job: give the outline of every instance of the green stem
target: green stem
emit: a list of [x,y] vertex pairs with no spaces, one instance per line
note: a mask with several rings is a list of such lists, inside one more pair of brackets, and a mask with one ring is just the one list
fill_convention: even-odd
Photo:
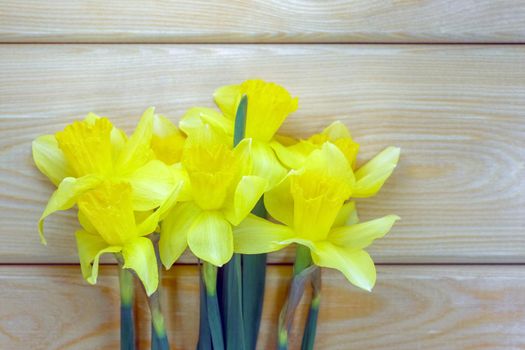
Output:
[[244,325],[243,314],[242,295],[241,256],[238,254],[234,254],[231,260],[223,266],[223,283],[222,298],[223,318],[225,337],[225,341],[226,349],[231,350],[242,350],[246,349]]
[[120,301],[120,326],[121,350],[135,350],[135,330],[133,310],[134,290],[133,274],[129,270],[125,269],[124,270],[120,264],[119,269]]
[[[262,313],[265,287],[267,254],[255,254],[253,255],[242,255],[242,288],[243,318],[245,325],[245,340],[247,349],[256,349],[257,339],[259,331]],[[262,197],[251,212],[261,218],[267,218],[267,214]]]
[[304,293],[306,282],[310,281],[310,277],[316,267],[312,265],[310,249],[299,244],[296,249],[296,257],[293,269],[293,277],[289,289],[288,297],[280,313],[278,329],[278,350],[288,350],[288,336],[293,322],[293,318],[298,305]]
[[296,276],[307,268],[312,264],[311,257],[310,249],[302,245],[297,245],[296,252],[296,256],[293,269],[293,275]]
[[200,308],[199,323],[199,335],[197,347],[197,350],[208,350],[213,349],[211,336],[210,331],[210,326],[208,321],[207,300],[207,293],[205,287],[202,273],[200,273],[199,283],[200,285],[200,303],[199,310]]
[[149,297],[149,304],[151,313],[152,327],[152,339],[151,350],[169,350],[169,344],[165,327],[164,317],[161,310],[160,296],[158,290]]
[[217,267],[207,262],[203,262],[202,270],[202,276],[204,283],[206,293],[205,300],[210,335],[212,340],[213,350],[224,350],[224,341],[222,325],[217,292]]
[[148,297],[148,301],[151,315],[151,350],[168,350],[170,348],[165,326],[165,322],[161,307],[161,300],[160,296],[162,275],[162,266],[159,257],[159,253],[158,242],[160,237],[158,233],[155,233],[149,236],[152,241],[157,259],[157,263],[159,283],[158,289],[152,295]]
[[312,275],[312,281],[313,293],[309,308],[308,317],[305,326],[303,334],[302,345],[301,350],[313,350],[315,342],[316,333],[317,329],[317,323],[321,298],[321,272],[319,268],[316,268],[315,272]]

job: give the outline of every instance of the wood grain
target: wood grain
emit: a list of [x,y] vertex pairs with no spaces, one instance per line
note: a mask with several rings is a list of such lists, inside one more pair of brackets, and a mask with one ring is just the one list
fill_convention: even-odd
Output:
[[[361,146],[361,162],[388,145],[401,146],[402,156],[399,166],[378,197],[357,201],[363,219],[395,213],[403,218],[390,235],[373,246],[370,251],[377,261],[385,263],[452,262],[525,262],[525,46],[444,46],[246,45],[175,45],[0,45],[0,228],[0,262],[67,263],[77,261],[73,236],[76,226],[73,212],[55,215],[45,222],[50,245],[40,246],[36,231],[36,222],[52,190],[46,178],[35,169],[30,154],[30,141],[41,134],[52,133],[90,111],[114,117],[115,124],[130,131],[144,108],[151,105],[176,120],[191,106],[213,106],[211,94],[216,87],[257,76],[281,83],[300,98],[300,108],[284,125],[283,132],[300,136],[319,131],[330,122],[339,119],[346,123]],[[272,262],[290,261],[291,250],[271,256]],[[195,262],[185,257],[184,262]]]
[[[335,350],[358,349],[433,349],[437,350],[472,349],[511,350],[525,347],[524,331],[525,317],[525,272],[521,267],[499,266],[380,266],[378,284],[372,293],[362,292],[350,286],[337,271],[323,270],[323,290],[317,348]],[[118,345],[118,283],[115,268],[102,268],[98,286],[89,286],[82,280],[78,266],[1,266],[0,271],[0,295],[2,302],[0,322],[0,349],[28,348],[35,349],[115,349]],[[194,349],[198,328],[198,279],[196,267],[177,266],[163,278],[163,305],[165,310],[170,310],[167,319],[170,340],[176,349]],[[260,349],[274,349],[276,319],[286,289],[290,268],[270,267],[268,274],[266,298],[259,344]],[[144,298],[139,297],[139,349],[149,349],[149,326]],[[292,331],[291,349],[297,349],[299,329]],[[304,300],[295,323],[300,328],[305,313]]]
[[485,0],[473,1],[435,0],[427,1],[405,0],[386,1],[376,0],[341,0],[319,1],[298,0],[290,2],[257,0],[253,1],[236,1],[220,0],[211,2],[199,0],[163,1],[116,0],[70,1],[61,0],[42,3],[37,0],[1,0],[0,5],[0,42],[150,42],[245,42],[382,42],[387,43],[420,42],[490,42],[523,43],[525,39],[525,5],[522,1],[508,0],[499,1]]

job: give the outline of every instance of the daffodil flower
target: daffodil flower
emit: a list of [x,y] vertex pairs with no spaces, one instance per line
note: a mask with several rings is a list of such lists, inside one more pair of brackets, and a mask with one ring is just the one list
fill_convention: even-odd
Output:
[[182,155],[183,146],[187,136],[181,132],[169,119],[161,115],[155,115],[153,122],[153,133],[151,141],[151,146],[156,158],[168,165],[172,165],[180,162]]
[[370,245],[374,240],[386,234],[398,218],[394,215],[389,215],[379,219],[361,223],[355,223],[356,212],[353,202],[344,203],[354,193],[357,183],[349,163],[344,154],[333,144],[328,142],[310,154],[301,168],[290,171],[289,175],[277,186],[265,195],[265,205],[271,216],[283,224],[278,224],[250,215],[234,231],[234,250],[239,253],[250,254],[266,253],[278,250],[293,243],[297,243],[309,248],[313,262],[319,266],[337,269],[342,272],[351,283],[366,290],[371,290],[375,282],[376,274],[373,261],[363,249]]
[[66,126],[64,130],[52,135],[44,135],[33,141],[32,149],[34,161],[39,169],[58,187],[51,197],[39,221],[39,231],[42,243],[46,243],[43,233],[43,223],[45,218],[56,211],[69,209],[74,205],[79,196],[106,180],[129,182],[133,189],[133,209],[141,211],[150,210],[157,207],[166,199],[166,195],[171,192],[178,181],[171,170],[163,162],[154,159],[154,154],[150,146],[153,130],[154,108],[149,108],[143,115],[133,135],[128,139],[124,132],[114,127],[108,119],[89,114],[83,121],[78,121]]
[[145,217],[142,221],[138,222],[133,207],[133,199],[132,188],[129,183],[113,183],[105,181],[95,189],[86,192],[79,197],[78,202],[79,211],[78,216],[83,229],[76,232],[76,238],[82,273],[85,279],[92,284],[96,284],[98,273],[99,259],[102,254],[109,253],[121,253],[124,260],[124,267],[134,270],[144,286],[149,297],[158,287],[158,270],[154,247],[150,239],[145,237],[156,230],[158,223],[176,200],[181,184],[172,191],[170,195],[158,209]]
[[[306,140],[300,140],[297,142],[286,145],[278,142],[272,142],[272,146],[281,162],[292,169],[297,169],[304,165],[307,158],[313,151],[322,148],[325,142],[331,142],[342,152],[353,170],[354,169],[359,146],[352,138],[349,131],[343,123],[336,121],[326,128],[320,133],[312,136]],[[399,158],[400,149],[396,147],[388,147],[355,171],[355,187],[352,192],[352,196],[356,198],[370,197],[376,194],[391,174],[396,166]]]
[[191,108],[180,122],[181,130],[186,131],[192,128],[199,127],[199,120],[233,136],[233,124],[238,106],[243,95],[247,95],[248,101],[245,136],[252,139],[253,173],[268,180],[271,188],[286,175],[286,170],[279,161],[270,145],[275,141],[275,134],[288,115],[294,112],[298,106],[298,99],[292,97],[282,86],[260,80],[247,80],[241,84],[224,86],[216,90],[214,94],[215,101],[221,110],[223,115],[209,108]]
[[151,141],[151,147],[154,153],[155,158],[167,165],[172,172],[175,179],[179,180],[183,180],[183,186],[179,194],[179,201],[185,201],[191,199],[189,181],[187,173],[181,163],[182,153],[187,136],[173,123],[167,118],[161,115],[155,115],[153,123],[153,133]]
[[307,156],[315,150],[321,148],[325,142],[330,142],[337,146],[345,156],[353,169],[359,148],[359,144],[353,140],[346,126],[338,120],[331,124],[320,133],[313,135],[307,139],[293,142],[293,139],[286,145],[281,142],[272,141],[271,145],[280,161],[285,165],[291,169],[298,169],[303,165]]
[[204,124],[202,128],[195,129],[188,135],[182,155],[182,164],[188,176],[192,200],[177,204],[162,223],[159,245],[160,256],[163,263],[168,269],[173,264],[188,246],[197,257],[216,266],[221,266],[230,260],[233,254],[232,226],[240,223],[255,205],[267,186],[266,180],[260,177],[251,175],[250,153],[251,139],[244,139],[234,149],[229,135],[216,132],[210,125]]

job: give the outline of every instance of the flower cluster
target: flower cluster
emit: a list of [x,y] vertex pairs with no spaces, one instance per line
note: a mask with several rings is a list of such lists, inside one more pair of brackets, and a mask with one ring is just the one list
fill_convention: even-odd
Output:
[[[55,134],[42,136],[33,141],[33,157],[38,168],[57,186],[40,218],[39,229],[44,244],[43,226],[45,218],[56,211],[70,209],[77,204],[79,224],[83,227],[75,233],[83,276],[91,283],[96,283],[99,259],[102,254],[113,253],[122,258],[124,268],[132,269],[140,279],[149,296],[158,288],[157,256],[150,234],[160,232],[158,255],[163,265],[169,269],[187,248],[198,258],[214,266],[222,266],[229,261],[234,253],[255,254],[274,252],[291,244],[298,244],[308,248],[315,265],[340,270],[352,284],[370,291],[375,282],[375,266],[364,248],[389,231],[398,217],[391,215],[365,222],[359,222],[353,198],[370,197],[377,193],[397,165],[400,150],[390,146],[360,167],[356,167],[356,158],[359,147],[343,123],[335,122],[319,133],[303,140],[276,134],[286,118],[298,108],[298,101],[279,85],[258,80],[248,80],[239,85],[220,87],[213,95],[219,110],[199,107],[191,108],[181,119],[177,127],[164,116],[155,114],[153,107],[146,110],[132,135],[128,136],[104,117],[90,114],[82,121],[74,122]],[[243,98],[247,98],[244,138],[234,144],[235,115]],[[262,197],[270,218],[266,219],[249,214]]]

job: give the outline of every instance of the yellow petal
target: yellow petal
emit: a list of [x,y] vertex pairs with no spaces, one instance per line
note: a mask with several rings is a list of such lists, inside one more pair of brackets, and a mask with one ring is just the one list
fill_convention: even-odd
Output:
[[325,239],[336,218],[339,211],[352,192],[354,178],[353,173],[345,157],[335,145],[327,142],[318,150],[309,155],[304,166],[290,176],[291,180],[291,192],[294,203],[294,229],[305,237],[314,241]]
[[251,175],[253,172],[253,166],[252,151],[253,139],[243,139],[237,144],[233,150],[234,160],[232,165],[232,169],[235,168],[238,173],[239,178],[244,175]]
[[117,253],[123,249],[119,246],[110,246],[98,235],[89,233],[81,230],[76,232],[76,236],[77,246],[81,268],[83,277],[91,284],[95,284],[97,282],[99,259],[102,254],[109,253]]
[[292,98],[288,91],[281,86],[261,80],[255,79],[246,81],[239,85],[232,85],[219,88],[214,95],[215,101],[226,117],[233,120],[242,95],[246,95],[248,99],[246,134],[246,138],[253,138],[263,142],[269,142],[288,115],[296,110],[298,105],[298,98]]
[[127,140],[127,136],[125,132],[123,130],[119,129],[114,126],[112,130],[110,135],[110,139],[112,147],[112,156],[113,160],[117,160],[119,157],[126,144]]
[[97,230],[81,210],[77,212],[77,217],[82,228],[86,231],[92,234],[97,234]]
[[122,253],[124,260],[123,268],[131,269],[135,271],[136,274],[144,286],[147,294],[149,296],[154,293],[157,289],[159,282],[157,259],[155,253],[154,247],[150,239],[143,237],[139,237],[125,244],[122,249]]
[[293,237],[293,232],[289,227],[282,225],[273,223],[258,217],[250,213],[239,226],[233,228],[234,250],[236,253],[247,254],[253,254],[268,253],[279,250],[289,245],[280,243]]
[[133,206],[134,210],[143,211],[149,210],[158,207],[167,197],[173,190],[175,186],[175,179],[172,171],[168,165],[158,160],[151,160],[143,166],[139,168],[126,179],[131,185],[133,189]]
[[293,198],[290,192],[290,178],[288,175],[275,187],[264,195],[264,202],[266,209],[271,216],[278,221],[288,226],[293,226],[294,220],[294,207]]
[[270,83],[260,80],[247,80],[241,84],[240,89],[241,95],[245,94],[248,98],[246,133],[246,137],[256,139],[265,142],[269,142],[282,124],[288,115],[294,112],[298,106],[298,98],[292,98],[288,91],[281,86],[274,83]]
[[234,191],[238,180],[240,179],[240,166],[238,158],[232,148],[232,142],[214,131],[209,125],[206,125],[190,135],[187,140],[185,146],[182,159],[182,164],[186,170],[191,184],[193,200],[203,209],[212,210],[221,209],[228,194]]
[[269,188],[272,188],[280,182],[287,174],[287,169],[280,163],[271,147],[267,144],[253,139],[251,150],[252,150],[252,159],[253,165],[252,174],[263,178],[267,179]]
[[184,144],[186,137],[169,119],[161,115],[155,115],[153,125],[153,134],[151,142],[151,146],[156,158],[168,165],[171,165],[180,161]]
[[356,178],[356,182],[353,196],[360,198],[372,196],[377,193],[384,183],[392,173],[398,162],[400,154],[400,148],[394,147],[388,147],[377,155],[371,160],[358,169],[355,174]]
[[242,98],[240,87],[239,85],[228,85],[218,88],[213,94],[215,102],[224,114],[232,120],[234,119],[241,96]]
[[137,226],[137,232],[138,236],[144,236],[150,234],[156,230],[158,226],[159,221],[163,220],[169,213],[169,212],[175,205],[178,199],[183,183],[179,182],[178,186],[175,186],[169,195],[160,206],[160,207],[142,220]]
[[377,219],[348,226],[343,226],[332,229],[328,237],[329,241],[335,244],[353,249],[362,249],[368,246],[376,239],[382,237],[388,233],[395,222],[401,218],[395,215],[389,215],[384,217]]
[[335,121],[327,127],[319,134],[314,135],[308,139],[309,141],[320,145],[327,141],[329,141],[336,145],[342,152],[345,156],[349,163],[353,168],[357,155],[359,148],[359,144],[353,141],[351,137],[350,133],[345,125],[339,121]]
[[150,106],[143,114],[132,136],[127,140],[126,144],[120,153],[119,157],[116,164],[117,172],[122,175],[128,175],[153,158],[153,152],[150,146],[153,133],[153,128],[154,108]]
[[92,123],[77,121],[65,127],[63,131],[57,132],[55,135],[58,145],[67,160],[70,167],[73,171],[75,177],[79,177],[90,174],[95,174],[103,176],[111,174],[113,170],[113,156],[111,140],[111,133],[114,127],[109,120],[105,118],[99,118]]
[[191,190],[191,185],[190,180],[188,174],[186,170],[181,163],[177,163],[170,166],[170,170],[171,170],[176,183],[180,183],[182,180],[183,185],[180,191],[178,201],[188,201],[192,199]]
[[357,215],[357,211],[355,207],[355,202],[346,202],[339,211],[332,227],[337,227],[354,224],[358,222],[359,220]]
[[327,136],[329,140],[334,140],[344,138],[351,138],[350,132],[349,132],[347,127],[343,123],[339,121],[335,121],[327,127],[322,131],[322,134]]
[[220,113],[213,109],[201,107],[194,107],[189,109],[179,122],[179,126],[182,131],[188,135],[189,135],[201,128],[205,124],[207,124],[217,132],[229,135],[232,135],[233,131],[233,124],[232,120],[225,117]]
[[317,242],[312,252],[312,258],[314,263],[319,266],[336,269],[342,272],[349,281],[356,286],[365,290],[371,291],[376,282],[376,270],[373,262],[369,255],[364,251],[345,248],[336,246],[328,242]]
[[287,147],[276,141],[272,141],[270,145],[276,154],[279,160],[286,166],[291,169],[297,169],[303,166],[306,160],[307,156],[318,148],[313,144],[305,141],[300,141],[292,145],[287,146]]
[[[114,126],[113,126],[110,133],[110,141],[112,148],[112,157],[115,161],[124,147],[127,141],[127,137],[124,131]],[[90,112],[83,121],[89,125],[94,126],[97,124],[97,120],[102,119],[109,119],[106,117],[101,117],[94,113]]]
[[169,269],[173,264],[182,254],[188,245],[187,240],[189,230],[200,215],[202,209],[190,202],[188,203],[178,203],[162,222],[161,227],[161,231],[159,245],[159,251],[161,260],[166,269]]
[[153,134],[159,137],[164,138],[176,133],[180,132],[175,124],[166,117],[162,115],[155,114],[153,117]]
[[321,149],[313,152],[308,156],[302,169],[305,172],[309,172],[333,179],[342,185],[347,185],[341,188],[343,198],[349,196],[354,185],[355,181],[355,176],[344,155],[337,146],[329,142],[327,142],[322,145]]
[[38,228],[42,243],[46,245],[46,241],[43,232],[44,219],[56,211],[69,209],[73,207],[80,195],[100,184],[102,180],[98,176],[92,175],[88,175],[77,179],[70,177],[64,178],[57,188],[51,196],[44,211],[39,219]]
[[61,181],[66,177],[72,176],[73,173],[69,166],[66,158],[61,150],[59,149],[57,141],[53,135],[44,135],[39,137],[32,142],[32,153],[34,161],[39,170],[50,179],[52,183],[58,186]]
[[234,226],[239,224],[251,211],[264,192],[268,182],[263,178],[255,176],[243,176],[236,189],[234,197],[227,205],[225,212],[226,217]]
[[98,186],[97,188],[87,192],[78,199],[78,208],[95,228],[97,232],[109,245],[120,246],[131,239],[138,236],[132,204],[132,193],[131,186],[127,183],[113,183],[105,182]]
[[211,211],[202,211],[190,229],[188,236],[188,244],[195,256],[216,266],[221,266],[229,261],[233,254],[233,245],[232,228],[230,223],[220,213]]

